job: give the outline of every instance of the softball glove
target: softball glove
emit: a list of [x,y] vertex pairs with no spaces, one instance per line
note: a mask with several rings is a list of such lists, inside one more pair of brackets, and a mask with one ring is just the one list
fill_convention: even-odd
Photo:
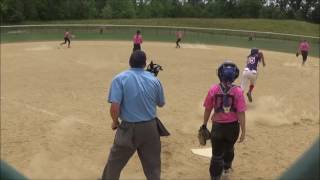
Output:
[[205,125],[202,125],[199,130],[198,133],[198,138],[200,145],[204,145],[202,146],[206,145],[206,141],[211,138],[211,134],[210,132]]

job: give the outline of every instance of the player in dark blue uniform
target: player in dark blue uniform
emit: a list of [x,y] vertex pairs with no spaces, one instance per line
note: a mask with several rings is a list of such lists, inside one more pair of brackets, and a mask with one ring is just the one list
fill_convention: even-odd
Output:
[[263,54],[263,53],[258,51],[260,50],[256,48],[252,48],[250,53],[247,57],[246,67],[245,68],[242,75],[241,84],[241,88],[242,88],[244,92],[249,80],[250,84],[249,89],[246,95],[247,95],[249,101],[252,102],[252,91],[254,87],[255,83],[257,79],[258,73],[258,65],[261,61],[264,67],[266,65]]

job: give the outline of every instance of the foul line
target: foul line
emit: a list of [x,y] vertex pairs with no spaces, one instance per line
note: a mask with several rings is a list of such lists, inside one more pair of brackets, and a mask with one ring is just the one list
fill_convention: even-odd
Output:
[[7,98],[3,97],[0,98],[2,100],[0,101],[5,100],[12,103],[24,106],[28,109],[39,112],[49,115],[59,117],[60,117],[60,118],[64,116],[62,116],[56,113],[51,112],[44,109],[40,108],[24,103],[19,102],[14,100],[8,100]]

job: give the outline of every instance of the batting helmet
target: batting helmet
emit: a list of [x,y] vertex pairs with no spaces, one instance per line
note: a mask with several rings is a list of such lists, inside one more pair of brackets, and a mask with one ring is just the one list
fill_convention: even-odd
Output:
[[231,61],[227,61],[225,62],[219,66],[218,71],[218,75],[220,82],[230,82],[230,83],[234,82],[237,77],[238,79],[239,74],[239,70],[237,66],[233,63]]
[[258,53],[259,51],[259,49],[257,48],[252,48],[251,51],[250,55],[253,55]]

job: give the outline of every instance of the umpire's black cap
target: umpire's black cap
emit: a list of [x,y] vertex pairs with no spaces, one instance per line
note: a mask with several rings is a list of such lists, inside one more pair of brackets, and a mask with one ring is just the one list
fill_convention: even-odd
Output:
[[139,50],[137,50],[133,52],[130,57],[129,62],[130,66],[133,68],[144,68],[146,64],[146,55],[143,51]]

